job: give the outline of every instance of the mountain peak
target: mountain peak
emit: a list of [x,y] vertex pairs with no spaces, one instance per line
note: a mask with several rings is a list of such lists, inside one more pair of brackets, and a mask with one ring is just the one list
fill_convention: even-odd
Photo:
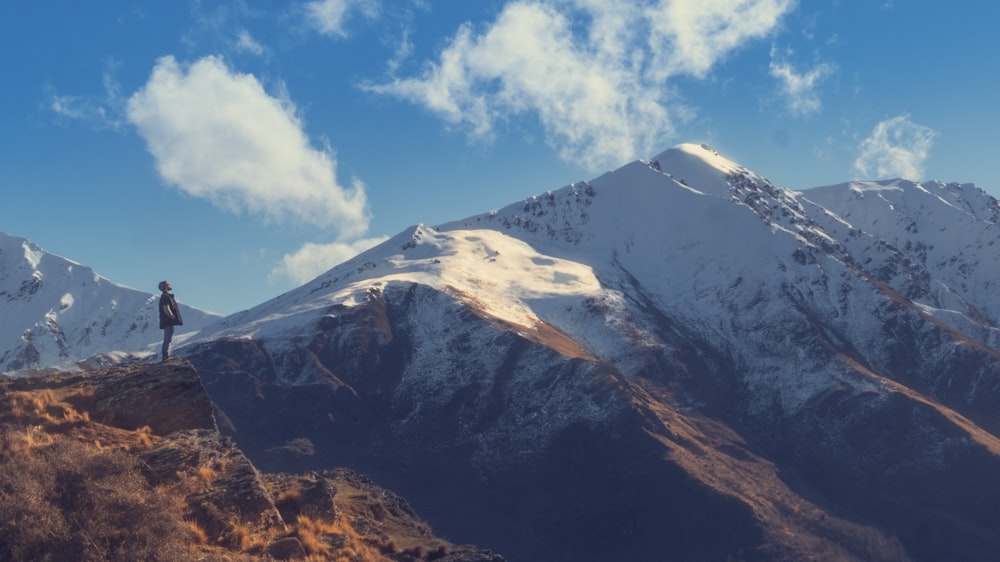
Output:
[[719,154],[714,148],[706,144],[684,143],[671,148],[654,157],[651,164],[681,183],[696,190],[709,194],[727,196],[729,191],[729,185],[725,177],[747,169]]

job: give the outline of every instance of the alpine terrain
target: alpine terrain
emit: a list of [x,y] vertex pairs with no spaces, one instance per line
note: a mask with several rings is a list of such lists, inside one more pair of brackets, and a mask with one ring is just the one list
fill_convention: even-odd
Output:
[[212,404],[197,373],[188,361],[175,360],[114,366],[79,372],[54,372],[0,380],[0,561],[190,562],[195,561],[250,562],[288,560],[376,560],[390,562],[505,562],[502,557],[469,545],[455,545],[439,539],[402,498],[361,475],[343,468],[301,474],[261,473],[232,441],[220,434]]
[[[127,355],[143,355],[158,349],[163,336],[159,328],[157,306],[159,296],[118,285],[96,274],[92,269],[70,260],[47,253],[29,240],[0,233],[0,367],[0,372],[71,366],[88,359],[94,364],[120,360]],[[216,314],[181,305],[184,326],[177,329],[175,341],[179,342],[218,318]],[[153,287],[160,280],[150,280]]]
[[651,159],[488,213],[435,227],[417,226],[288,293],[205,329],[184,350],[229,421],[229,430],[254,462],[271,471],[349,466],[402,494],[446,537],[495,549],[511,560],[988,560],[1000,552],[1000,285],[1000,204],[975,186],[899,180],[851,183],[798,192],[784,189],[702,145],[679,145]]
[[[491,212],[434,227],[417,225],[292,291],[207,326],[176,349],[196,369],[214,404],[219,426],[264,473],[305,473],[345,466],[400,494],[444,540],[491,549],[512,562],[587,561],[995,560],[1000,548],[1000,277],[1000,203],[973,185],[903,181],[855,182],[801,191],[786,190],[703,145],[684,144],[610,172]],[[12,285],[3,275],[0,296],[27,301],[32,283]],[[5,243],[3,256],[17,253],[34,268],[25,245]],[[35,316],[61,318],[66,311],[50,304]]]

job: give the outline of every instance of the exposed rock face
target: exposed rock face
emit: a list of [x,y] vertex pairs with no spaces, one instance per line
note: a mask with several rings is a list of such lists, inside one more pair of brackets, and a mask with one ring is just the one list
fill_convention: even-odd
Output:
[[193,559],[262,560],[335,559],[343,552],[362,560],[416,561],[429,559],[502,562],[502,558],[473,547],[460,547],[437,538],[402,498],[347,470],[329,471],[319,474],[261,474],[230,438],[220,435],[211,411],[213,407],[193,366],[184,360],[163,363],[0,381],[0,560],[29,560],[55,555],[61,559],[144,560],[171,561]]
[[29,377],[10,379],[8,385],[11,390],[36,390],[46,388],[74,388],[80,390],[80,396],[74,399],[79,409],[85,409],[93,419],[120,429],[135,430],[147,425],[154,435],[162,436],[185,429],[205,429],[217,431],[212,404],[197,373],[189,363],[177,359],[168,362],[90,371],[81,373],[63,373],[42,377]]
[[254,529],[283,529],[286,522],[280,515],[258,471],[229,439],[223,437],[215,430],[193,429],[173,433],[156,442],[150,450],[139,455],[146,465],[144,472],[153,486],[177,486],[186,474],[195,474],[204,481],[205,487],[187,496],[187,509],[209,537],[219,537],[219,542],[230,548],[239,549],[239,537],[233,537],[230,528],[235,513],[240,519]]
[[102,381],[91,379],[94,389],[94,417],[112,425],[126,429],[136,429],[143,426],[149,426],[154,434],[165,436],[184,429],[200,429],[218,431],[212,413],[212,404],[200,383],[200,378],[190,365],[174,361],[150,366],[123,378],[118,371]]

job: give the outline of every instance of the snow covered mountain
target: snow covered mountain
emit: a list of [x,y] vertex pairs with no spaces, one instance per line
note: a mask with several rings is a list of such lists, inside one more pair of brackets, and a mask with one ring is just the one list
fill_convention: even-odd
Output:
[[[70,260],[49,254],[30,241],[0,233],[0,372],[68,366],[96,355],[109,357],[116,353],[146,354],[163,338],[158,326],[157,303],[159,296],[118,285],[100,276],[89,268]],[[220,316],[182,305],[182,314],[185,324],[176,337],[179,342]]]
[[680,145],[657,156],[489,213],[434,227],[416,226],[291,292],[212,325],[184,347],[243,449],[264,469],[299,470],[348,465],[403,493],[446,536],[496,548],[511,560],[816,559],[859,560],[987,560],[1000,550],[1000,353],[998,349],[1000,204],[975,186],[897,181],[846,184],[798,192],[779,187],[703,145]]

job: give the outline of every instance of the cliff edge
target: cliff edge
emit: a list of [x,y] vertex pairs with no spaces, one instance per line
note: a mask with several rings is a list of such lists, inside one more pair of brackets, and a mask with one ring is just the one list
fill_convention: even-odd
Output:
[[194,367],[182,359],[164,363],[122,366],[79,373],[57,373],[37,377],[0,380],[0,560],[74,559],[79,560],[312,560],[501,562],[501,556],[469,546],[457,546],[436,536],[403,499],[360,474],[344,469],[298,474],[260,473],[230,438],[220,435],[212,404]]

